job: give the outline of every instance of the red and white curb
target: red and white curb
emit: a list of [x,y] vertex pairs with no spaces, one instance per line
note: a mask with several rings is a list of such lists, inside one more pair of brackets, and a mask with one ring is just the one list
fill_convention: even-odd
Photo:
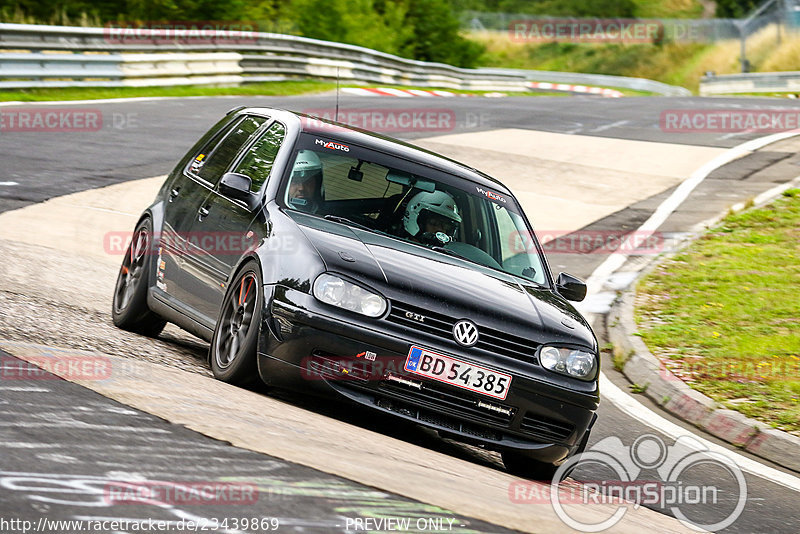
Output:
[[582,85],[560,84],[548,82],[530,82],[526,85],[532,89],[581,93],[599,95],[605,97],[617,98],[625,96],[619,91],[606,88],[586,86]]
[[345,88],[341,89],[343,93],[360,96],[390,96],[407,98],[412,97],[443,97],[472,96],[470,95],[457,94],[447,91],[435,90],[402,89],[388,88]]

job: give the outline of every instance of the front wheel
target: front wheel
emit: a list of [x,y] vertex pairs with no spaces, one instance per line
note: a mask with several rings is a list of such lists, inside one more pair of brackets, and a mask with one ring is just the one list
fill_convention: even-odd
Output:
[[[507,471],[521,477],[539,481],[544,481],[548,482],[552,481],[560,466],[551,464],[540,462],[519,451],[508,450],[501,453],[502,459]],[[575,451],[567,457],[567,460],[584,452],[588,444],[591,431],[587,429]],[[558,482],[567,478],[574,470],[577,464],[573,462],[573,465],[560,475]]]
[[153,337],[157,336],[163,329],[166,324],[164,320],[150,310],[147,305],[148,273],[153,243],[152,223],[149,218],[140,222],[134,231],[132,240],[127,250],[116,282],[112,307],[112,318],[115,325],[120,328]]
[[259,381],[257,369],[257,346],[263,303],[263,290],[259,266],[253,261],[243,267],[227,290],[223,302],[210,347],[210,363],[213,374],[219,380],[239,386],[252,386]]
[[504,466],[509,473],[532,480],[550,482],[558,469],[558,466],[538,461],[519,451],[503,451],[501,454]]

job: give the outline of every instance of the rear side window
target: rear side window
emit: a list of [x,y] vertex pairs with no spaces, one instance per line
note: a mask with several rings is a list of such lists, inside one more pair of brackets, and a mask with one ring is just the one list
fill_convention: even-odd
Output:
[[242,159],[234,171],[245,175],[251,178],[251,191],[258,191],[268,179],[276,156],[285,136],[285,127],[281,124],[276,122],[255,142]]
[[190,164],[189,171],[206,181],[215,185],[234,160],[242,148],[256,131],[267,122],[267,118],[246,116],[232,127],[220,142],[215,139],[201,150]]

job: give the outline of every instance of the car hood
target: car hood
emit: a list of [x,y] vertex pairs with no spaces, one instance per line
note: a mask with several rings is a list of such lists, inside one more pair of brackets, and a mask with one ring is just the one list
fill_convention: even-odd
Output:
[[595,337],[584,318],[565,300],[549,289],[493,269],[409,243],[371,232],[314,217],[294,218],[319,253],[328,271],[347,275],[372,287],[394,302],[440,313],[457,319],[468,318],[480,325],[530,339],[539,343],[565,343],[576,344],[596,349]]

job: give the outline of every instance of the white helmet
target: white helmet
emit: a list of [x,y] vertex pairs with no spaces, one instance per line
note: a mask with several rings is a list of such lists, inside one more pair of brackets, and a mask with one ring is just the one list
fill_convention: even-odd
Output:
[[300,150],[297,156],[292,171],[292,181],[304,182],[310,179],[322,174],[322,164],[317,154],[311,150]]
[[455,201],[451,195],[443,191],[435,191],[433,192],[421,192],[412,197],[407,205],[403,219],[403,224],[406,231],[412,236],[417,236],[421,229],[422,220],[420,220],[420,216],[425,216],[428,214],[434,214],[448,219],[454,223],[453,231],[447,236],[452,238],[455,231],[455,225],[462,223]]
[[314,151],[308,150],[301,150],[296,157],[287,191],[287,199],[288,203],[303,211],[315,213],[318,209],[322,201],[323,195],[322,187],[323,167],[318,155]]

